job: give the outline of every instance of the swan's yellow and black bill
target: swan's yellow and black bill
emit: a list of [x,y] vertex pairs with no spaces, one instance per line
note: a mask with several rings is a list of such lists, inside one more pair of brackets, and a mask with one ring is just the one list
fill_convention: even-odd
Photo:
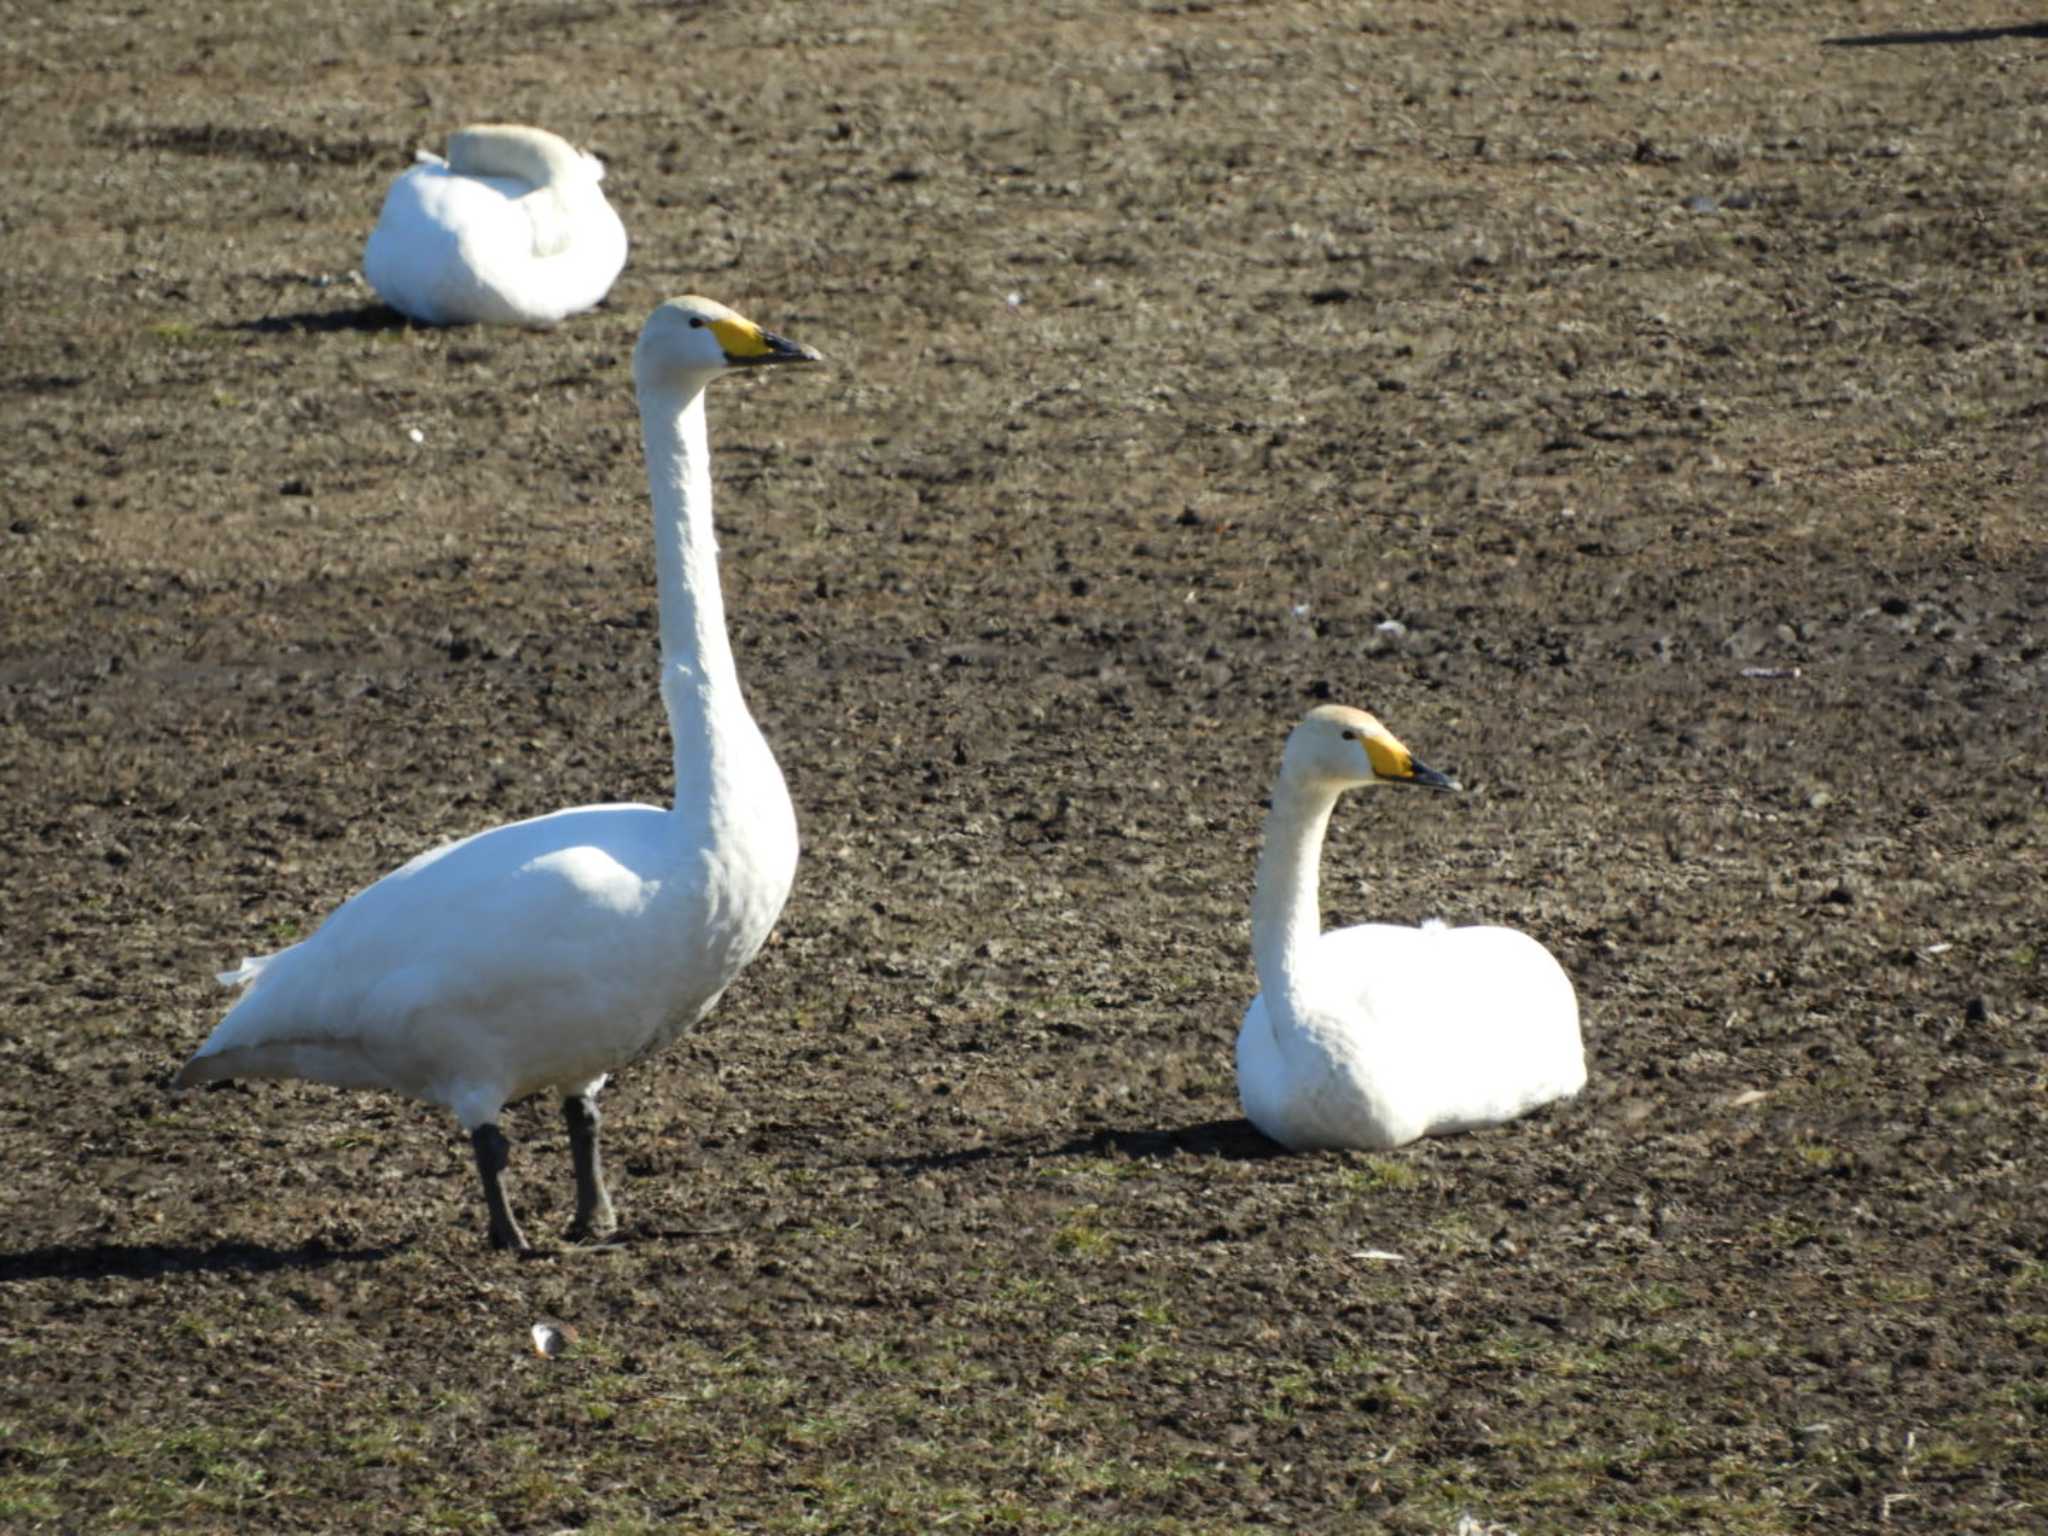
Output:
[[1423,764],[1397,739],[1374,721],[1375,730],[1361,732],[1362,740],[1376,777],[1383,781],[1456,791],[1460,787],[1454,779]]
[[788,362],[822,362],[822,356],[816,349],[790,340],[735,315],[711,320],[709,325],[721,345],[729,365],[739,367]]

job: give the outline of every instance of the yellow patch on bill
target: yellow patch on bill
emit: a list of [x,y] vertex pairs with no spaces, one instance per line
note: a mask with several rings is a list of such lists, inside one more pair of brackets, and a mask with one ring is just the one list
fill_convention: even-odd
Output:
[[736,315],[712,319],[708,323],[726,354],[733,358],[754,357],[768,354],[774,350],[766,340],[763,330],[752,322]]
[[1376,730],[1361,732],[1362,740],[1375,774],[1382,778],[1400,780],[1413,778],[1413,758],[1409,750],[1382,727]]

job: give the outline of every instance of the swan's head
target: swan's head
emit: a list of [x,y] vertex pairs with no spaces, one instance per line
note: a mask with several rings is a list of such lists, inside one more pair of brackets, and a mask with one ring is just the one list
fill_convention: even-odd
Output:
[[1339,705],[1324,705],[1310,712],[1291,732],[1283,754],[1282,776],[1304,783],[1316,783],[1340,791],[1364,785],[1383,783],[1409,784],[1453,791],[1459,787],[1453,779],[1423,764],[1373,716],[1361,710]]
[[638,389],[701,388],[708,378],[729,369],[822,360],[815,349],[771,333],[725,306],[703,297],[689,296],[668,300],[653,311],[644,325],[634,353],[634,377]]

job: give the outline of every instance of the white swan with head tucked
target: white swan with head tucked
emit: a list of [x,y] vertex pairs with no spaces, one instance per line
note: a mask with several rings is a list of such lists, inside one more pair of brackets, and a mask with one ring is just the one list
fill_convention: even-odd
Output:
[[661,686],[674,746],[675,804],[588,806],[500,826],[424,854],[348,899],[308,939],[221,976],[247,988],[175,1080],[180,1087],[235,1077],[297,1077],[340,1086],[390,1089],[452,1110],[471,1137],[496,1247],[527,1247],[501,1186],[508,1144],[497,1122],[504,1105],[542,1090],[561,1095],[578,1191],[571,1237],[590,1237],[614,1225],[599,1158],[596,1095],[609,1073],[666,1044],[704,1015],[766,940],[791,886],[799,850],[794,814],[777,761],[744,704],[725,625],[716,565],[704,388],[727,369],[818,359],[815,351],[771,334],[720,305],[694,296],[666,302],[647,320],[632,358],[653,504],[661,647]]
[[1251,933],[1261,991],[1248,1008],[1236,1043],[1238,1081],[1244,1113],[1262,1133],[1290,1148],[1392,1148],[1424,1136],[1496,1125],[1579,1090],[1587,1078],[1576,997],[1556,958],[1527,934],[1502,927],[1368,924],[1322,933],[1318,897],[1321,847],[1336,800],[1347,789],[1388,781],[1455,790],[1453,781],[1422,764],[1371,715],[1340,705],[1311,711],[1288,738],[1272,797],[1256,879]]
[[392,183],[363,254],[363,274],[385,302],[420,323],[435,325],[478,323],[545,327],[600,303],[620,272],[628,250],[625,229],[601,190],[604,165],[550,132],[519,125],[473,125],[452,135],[446,160],[422,149],[417,164]]

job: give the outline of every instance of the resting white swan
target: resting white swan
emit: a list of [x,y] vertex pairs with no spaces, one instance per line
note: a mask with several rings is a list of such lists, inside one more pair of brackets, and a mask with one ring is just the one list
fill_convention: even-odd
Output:
[[1452,780],[1422,764],[1371,715],[1339,705],[1311,711],[1288,738],[1272,797],[1256,879],[1251,933],[1261,991],[1247,1009],[1237,1042],[1237,1072],[1244,1113],[1263,1134],[1291,1148],[1392,1148],[1424,1136],[1499,1124],[1582,1088],[1586,1072],[1574,989],[1557,961],[1531,936],[1504,927],[1368,924],[1322,933],[1318,897],[1321,850],[1330,815],[1344,790],[1384,781],[1456,789]]
[[388,304],[417,321],[434,325],[476,323],[547,327],[602,301],[623,266],[627,249],[626,231],[601,191],[602,163],[542,129],[512,125],[476,125],[451,135],[447,160],[421,150],[416,165],[393,182],[364,251],[364,276]]
[[578,1187],[571,1237],[587,1237],[614,1224],[599,1160],[596,1096],[608,1073],[666,1044],[706,1013],[766,939],[792,883],[798,849],[794,814],[778,764],[745,706],[727,637],[716,565],[704,388],[726,369],[816,359],[817,352],[775,336],[718,304],[692,296],[662,304],[644,325],[633,361],[653,506],[661,649],[661,686],[674,746],[675,804],[667,810],[641,805],[588,806],[494,828],[424,854],[347,900],[307,940],[221,976],[247,988],[175,1080],[182,1086],[235,1077],[298,1077],[344,1087],[387,1088],[452,1110],[472,1138],[496,1247],[527,1246],[500,1184],[508,1147],[497,1121],[505,1104],[544,1090],[561,1095]]

